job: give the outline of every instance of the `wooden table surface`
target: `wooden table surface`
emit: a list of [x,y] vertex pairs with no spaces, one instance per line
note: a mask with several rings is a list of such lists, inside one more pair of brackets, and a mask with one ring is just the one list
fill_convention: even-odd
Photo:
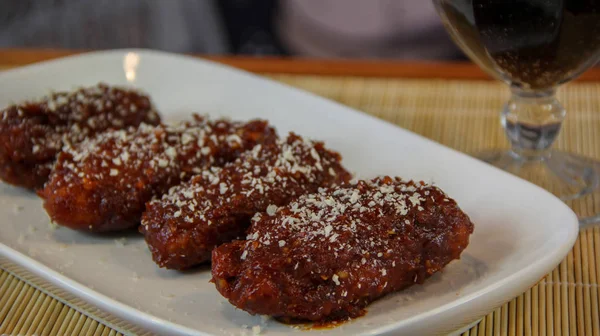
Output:
[[[212,56],[207,57],[196,55],[191,56],[202,57],[252,72],[261,73],[278,73],[312,75],[373,77],[388,78],[435,78],[458,79],[489,79],[491,78],[471,62],[432,62],[381,60],[323,60],[319,59],[264,57]],[[44,49],[0,49],[0,70],[77,54],[86,51]],[[587,71],[578,80],[580,81],[600,81],[600,66]]]

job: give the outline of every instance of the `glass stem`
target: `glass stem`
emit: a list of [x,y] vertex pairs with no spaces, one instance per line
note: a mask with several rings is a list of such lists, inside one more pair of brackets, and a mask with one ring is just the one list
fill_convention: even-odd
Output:
[[513,87],[511,88],[512,94],[510,99],[504,107],[501,117],[501,121],[507,135],[511,144],[511,153],[518,159],[526,161],[541,160],[547,158],[550,154],[549,150],[558,134],[565,116],[566,112],[555,96],[555,88],[538,91],[528,91]]

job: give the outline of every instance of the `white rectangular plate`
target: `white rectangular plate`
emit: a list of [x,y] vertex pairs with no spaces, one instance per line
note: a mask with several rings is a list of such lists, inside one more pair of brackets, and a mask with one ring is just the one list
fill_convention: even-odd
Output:
[[[386,174],[435,182],[452,196],[475,222],[475,232],[461,260],[453,263],[425,283],[382,299],[369,306],[365,316],[334,329],[307,331],[306,335],[314,333],[330,335],[361,334],[425,335],[447,333],[484,315],[502,303],[522,293],[555,267],[565,256],[574,243],[578,232],[577,219],[573,212],[559,200],[543,190],[494,168],[407,131],[362,113],[307,93],[211,62],[153,51],[131,50],[92,53],[39,64],[0,73],[0,107],[25,99],[39,97],[51,90],[69,89],[81,85],[93,85],[101,81],[111,84],[135,86],[149,92],[166,120],[185,119],[194,111],[238,119],[267,118],[284,136],[290,129],[303,135],[324,140],[329,147],[342,153],[345,165],[362,177]],[[56,286],[120,318],[157,333],[175,335],[238,335],[257,324],[269,335],[281,335],[297,330],[272,320],[265,320],[236,309],[221,297],[209,281],[211,272],[208,267],[185,273],[158,269],[153,262],[142,238],[134,233],[116,242],[123,235],[97,236],[75,232],[65,228],[52,229],[39,199],[32,193],[2,184],[0,188],[0,256],[12,261]]]

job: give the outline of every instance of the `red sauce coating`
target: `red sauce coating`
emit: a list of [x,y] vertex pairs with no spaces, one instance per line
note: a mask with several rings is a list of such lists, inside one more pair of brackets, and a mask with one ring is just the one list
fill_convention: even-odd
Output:
[[269,211],[303,194],[315,192],[321,187],[346,182],[352,177],[340,164],[341,156],[325,148],[322,142],[313,142],[292,133],[287,139],[268,144],[258,145],[251,151],[244,153],[236,161],[219,168],[214,167],[196,176],[189,182],[173,188],[161,198],[147,203],[147,210],[143,215],[140,231],[144,234],[154,260],[159,266],[174,269],[185,269],[210,260],[212,249],[221,244],[243,236],[254,213],[262,211]]
[[74,146],[66,146],[59,156],[49,181],[39,194],[44,200],[44,206],[51,219],[57,223],[74,229],[98,232],[122,230],[138,225],[146,202],[165,193],[172,187],[213,165],[221,165],[234,160],[243,152],[262,142],[276,141],[276,133],[266,122],[257,120],[245,123],[222,120],[212,121],[197,117],[195,121],[182,123],[174,126],[152,126],[143,124],[136,128],[105,132]]
[[0,179],[11,184],[31,189],[40,189],[47,180],[58,153],[65,144],[76,144],[91,136],[108,129],[120,129],[132,126],[137,126],[141,123],[156,124],[160,123],[160,117],[154,109],[148,96],[130,89],[112,87],[99,83],[97,86],[82,88],[75,91],[54,93],[37,101],[27,102],[17,105],[11,105],[0,111],[1,118],[0,123]]
[[357,316],[367,304],[387,294],[424,281],[451,261],[458,258],[468,244],[474,226],[453,200],[438,188],[420,183],[402,181],[398,178],[383,177],[322,190],[317,193],[302,196],[289,204],[268,213],[259,213],[253,217],[247,239],[224,244],[212,251],[212,274],[217,290],[235,306],[250,313],[313,321]]

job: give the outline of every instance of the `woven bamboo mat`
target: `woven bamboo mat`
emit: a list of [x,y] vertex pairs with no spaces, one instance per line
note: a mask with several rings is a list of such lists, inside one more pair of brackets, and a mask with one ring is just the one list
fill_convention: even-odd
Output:
[[[450,147],[469,153],[474,153],[481,150],[508,146],[499,122],[499,111],[507,96],[507,90],[499,83],[484,81],[420,80],[277,75],[272,78],[337,101],[399,125]],[[573,249],[562,263],[551,273],[527,292],[498,308],[462,336],[503,335],[585,335],[600,336],[600,290],[600,226],[582,230]],[[128,326],[115,324],[81,302],[77,302],[25,282],[8,271],[0,269],[0,334],[27,335],[121,335],[117,330],[128,334]],[[572,83],[560,90],[559,98],[568,110],[568,116],[555,148],[600,159],[600,83]],[[571,205],[580,215],[600,211],[600,199],[591,199]]]

